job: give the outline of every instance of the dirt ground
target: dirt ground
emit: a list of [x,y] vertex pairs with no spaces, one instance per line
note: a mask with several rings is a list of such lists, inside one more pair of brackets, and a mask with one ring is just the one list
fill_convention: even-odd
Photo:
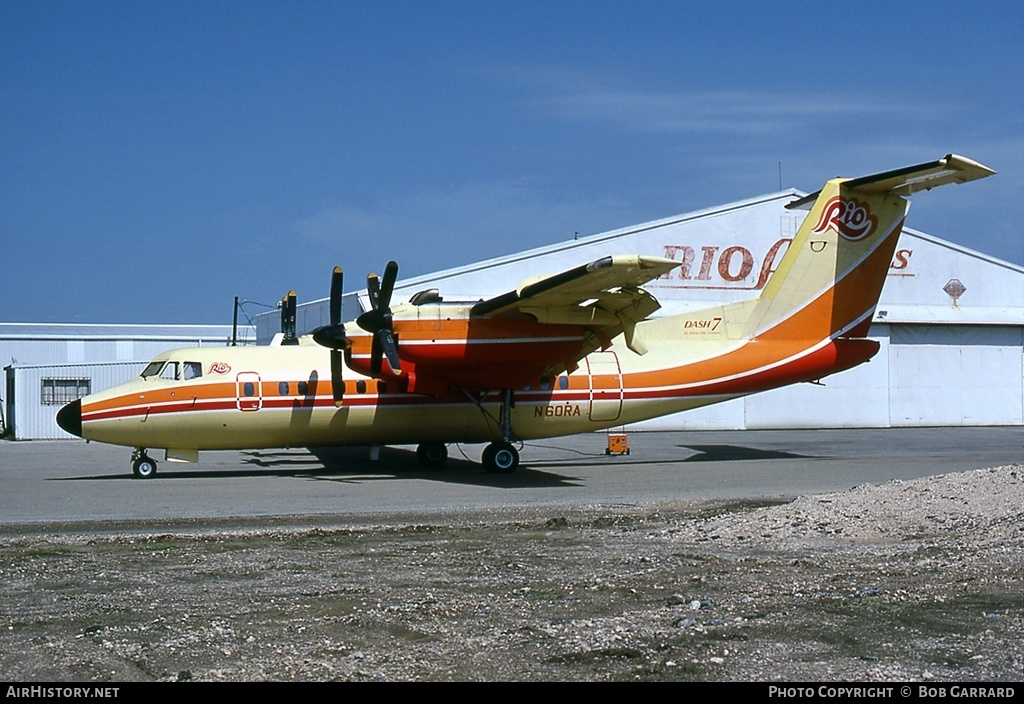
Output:
[[22,682],[241,681],[560,681],[1015,682],[1024,670],[1024,466],[1011,466],[855,489],[772,505],[700,502],[586,511],[520,510],[482,516],[268,521],[35,527],[0,526],[0,578],[4,621],[0,626],[0,670],[5,680]]

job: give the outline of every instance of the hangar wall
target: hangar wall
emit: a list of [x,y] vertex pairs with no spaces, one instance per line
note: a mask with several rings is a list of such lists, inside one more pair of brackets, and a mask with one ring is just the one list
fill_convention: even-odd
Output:
[[[1024,268],[908,228],[901,234],[869,335],[882,345],[879,354],[867,364],[823,380],[823,385],[802,384],[638,424],[639,429],[739,429],[797,427],[878,427],[920,425],[1004,425],[1024,422]],[[681,266],[646,287],[663,305],[659,316],[757,296],[806,215],[784,207],[802,192],[790,190],[458,267],[397,282],[396,298],[407,298],[421,289],[438,288],[446,300],[474,300],[512,290],[528,277],[553,273],[612,254],[635,253],[675,258]],[[300,335],[327,321],[327,300],[300,305],[297,320]],[[257,341],[265,344],[280,327],[276,313],[257,317]],[[360,309],[352,293],[346,299],[345,320],[353,319]],[[921,192],[913,200],[931,197]]]
[[[133,325],[0,323],[0,364],[4,364],[5,380],[0,390],[0,433],[19,439],[62,439],[71,437],[56,425],[55,414],[63,404],[87,393],[119,384],[138,374],[146,363],[156,355],[174,348],[229,345],[231,341],[232,325]],[[255,330],[249,326],[239,326],[237,340],[240,345],[255,340]]]
[[36,365],[9,366],[5,368],[5,398],[10,402],[6,404],[5,423],[15,439],[61,439],[71,437],[56,424],[56,413],[64,404],[92,392],[122,383],[138,373],[143,363],[130,361],[88,364]]
[[875,325],[871,329],[868,336],[882,344],[879,354],[868,363],[815,384],[798,384],[643,423],[635,428],[652,430],[898,427],[927,426],[1023,425],[1024,417],[1024,327],[998,326],[981,330],[974,326]]

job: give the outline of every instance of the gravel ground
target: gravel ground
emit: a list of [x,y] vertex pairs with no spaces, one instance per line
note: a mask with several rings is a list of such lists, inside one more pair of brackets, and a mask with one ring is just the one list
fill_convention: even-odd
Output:
[[0,582],[3,598],[0,670],[8,681],[408,681],[852,681],[1015,682],[1024,670],[1024,466],[1014,465],[765,504],[699,502],[580,511],[514,510],[484,516],[434,515],[416,519],[269,521],[142,525],[0,527]]

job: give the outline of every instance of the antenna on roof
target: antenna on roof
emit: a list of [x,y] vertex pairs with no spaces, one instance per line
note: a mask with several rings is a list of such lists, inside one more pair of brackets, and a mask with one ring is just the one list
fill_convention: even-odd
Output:
[[233,347],[237,345],[237,328],[238,316],[239,300],[238,296],[234,296],[234,302],[233,317],[231,345]]

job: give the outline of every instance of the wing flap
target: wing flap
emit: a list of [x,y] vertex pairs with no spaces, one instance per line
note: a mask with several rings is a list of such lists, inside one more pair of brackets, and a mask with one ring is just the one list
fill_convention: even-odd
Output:
[[[473,316],[493,317],[521,313],[536,317],[540,310],[550,311],[545,317],[557,316],[557,309],[564,309],[564,315],[579,323],[581,303],[598,304],[596,310],[614,314],[616,310],[627,307],[626,299],[633,300],[640,291],[639,286],[661,276],[681,263],[661,257],[616,254],[560,273],[526,280],[517,289],[476,304],[471,310]],[[601,316],[600,312],[589,314],[597,321]],[[564,322],[548,319],[543,322]]]
[[663,275],[681,263],[673,260],[654,256],[617,255],[608,257],[553,275],[532,278],[522,283],[517,289],[477,304],[470,310],[473,316],[496,317],[526,315],[541,323],[583,325],[591,328],[606,341],[624,332],[627,346],[639,354],[646,352],[647,347],[637,329],[637,324],[660,308],[658,301],[640,286]]

